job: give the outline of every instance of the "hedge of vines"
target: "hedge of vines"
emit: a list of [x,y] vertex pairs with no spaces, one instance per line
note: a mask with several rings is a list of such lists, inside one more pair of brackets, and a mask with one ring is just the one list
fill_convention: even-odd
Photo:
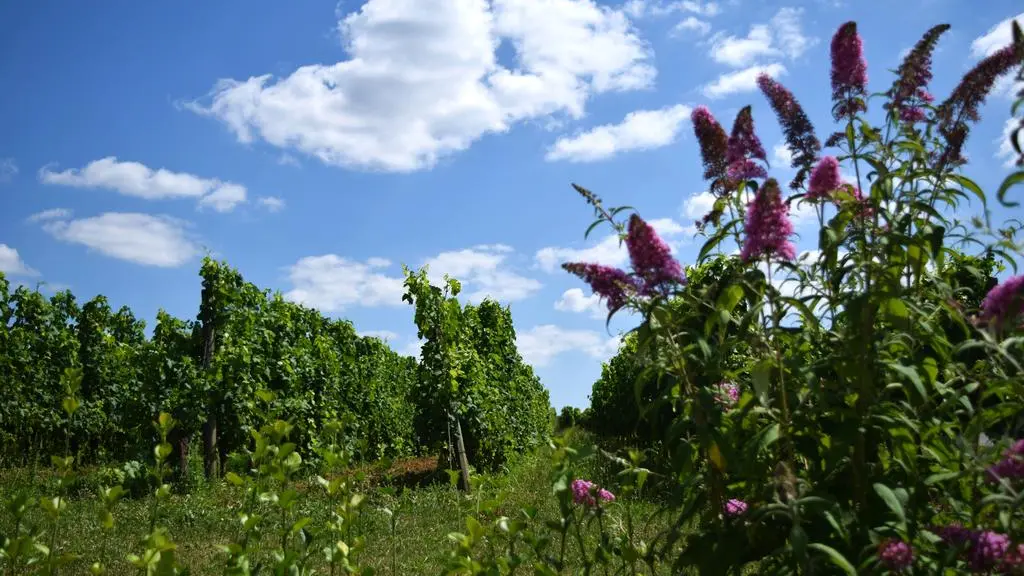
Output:
[[430,285],[425,268],[416,272],[406,269],[406,300],[415,306],[415,319],[423,344],[417,391],[417,404],[423,407],[417,422],[418,437],[431,447],[447,445],[456,421],[460,422],[469,462],[481,469],[496,469],[517,454],[538,444],[552,428],[549,396],[530,366],[524,363],[515,345],[516,336],[509,308],[487,299],[476,305],[461,305],[457,299],[461,287],[457,280],[446,278],[444,288]]
[[[64,452],[61,375],[66,368],[82,368],[81,405],[72,422],[71,449],[86,461],[148,460],[155,435],[152,423],[157,414],[168,411],[179,423],[176,440],[180,458],[188,455],[189,443],[213,417],[217,421],[219,460],[248,442],[248,429],[255,422],[256,390],[271,390],[297,425],[299,447],[311,448],[325,421],[357,414],[358,435],[365,441],[364,458],[413,454],[418,444],[413,426],[416,409],[411,398],[418,366],[414,358],[400,356],[376,338],[359,337],[349,321],[330,319],[244,281],[240,274],[225,264],[208,259],[203,262],[204,306],[198,321],[182,320],[160,311],[151,338],[145,336],[145,323],[124,306],[115,312],[101,295],[80,306],[71,291],[61,291],[49,298],[22,286],[13,290],[0,273],[0,445],[8,463],[31,455]],[[208,317],[216,327],[209,367],[203,370],[203,320]]]
[[[160,310],[151,338],[145,335],[145,324],[124,307],[114,312],[103,295],[80,306],[71,292],[61,291],[49,298],[22,286],[12,291],[7,280],[0,274],[0,402],[0,454],[9,461],[64,450],[61,374],[68,368],[82,368],[81,406],[71,424],[70,449],[82,460],[97,462],[149,459],[155,432],[151,424],[158,413],[167,412],[178,423],[170,440],[183,470],[192,451],[201,450],[208,475],[220,474],[232,453],[244,453],[260,416],[258,391],[273,391],[276,408],[287,414],[296,428],[291,438],[305,454],[312,455],[327,422],[352,418],[364,458],[401,457],[440,449],[451,440],[447,424],[452,399],[465,431],[466,450],[473,466],[497,468],[514,454],[536,445],[550,429],[548,393],[517,351],[510,309],[490,300],[462,307],[453,296],[447,300],[458,321],[448,327],[459,358],[458,386],[454,396],[443,394],[429,361],[421,367],[414,358],[399,355],[377,338],[359,337],[350,321],[331,319],[252,284],[225,263],[206,258],[202,264],[203,298],[196,321],[179,319]],[[425,330],[427,356],[437,347]]]

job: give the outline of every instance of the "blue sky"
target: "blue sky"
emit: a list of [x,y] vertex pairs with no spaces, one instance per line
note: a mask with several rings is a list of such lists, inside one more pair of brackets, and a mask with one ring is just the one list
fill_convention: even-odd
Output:
[[[238,268],[249,281],[353,322],[358,331],[386,336],[395,350],[416,353],[410,306],[401,302],[401,263],[457,275],[471,301],[489,294],[511,305],[522,352],[551,391],[553,405],[584,405],[602,361],[613,355],[625,318],[606,331],[599,303],[557,264],[580,259],[622,264],[625,256],[606,232],[582,240],[592,213],[568,185],[575,181],[594,190],[610,204],[631,204],[660,229],[685,264],[696,256],[691,223],[708,208],[688,112],[706,103],[727,127],[738,109],[749,102],[771,160],[782,134],[753,81],[758,71],[773,73],[801,99],[822,138],[830,132],[828,42],[839,23],[858,20],[874,90],[887,89],[901,54],[935,23],[953,23],[937,54],[932,90],[940,100],[979,57],[1009,41],[1009,18],[1024,17],[1016,0],[869,2],[810,0],[798,2],[636,0],[612,3],[573,0],[403,0],[272,2],[261,0],[186,3],[112,1],[83,3],[7,2],[0,5],[0,268],[18,283],[71,289],[83,302],[99,292],[151,323],[160,307],[179,317],[195,317],[199,301],[198,263],[206,249]],[[989,190],[1007,173],[999,141],[1009,111],[1009,82],[988,103],[969,143],[970,174]],[[813,248],[813,231],[801,223],[801,249]]]

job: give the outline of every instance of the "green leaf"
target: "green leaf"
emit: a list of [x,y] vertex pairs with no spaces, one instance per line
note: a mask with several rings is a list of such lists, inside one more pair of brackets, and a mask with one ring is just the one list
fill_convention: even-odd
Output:
[[841,569],[847,574],[851,576],[857,576],[857,572],[853,565],[841,554],[834,549],[824,544],[816,543],[811,543],[808,547],[811,549],[817,550],[827,555],[833,564]]
[[483,538],[485,532],[484,528],[477,519],[471,516],[466,516],[466,523],[469,533],[474,541],[478,541]]
[[897,372],[909,379],[917,390],[923,400],[927,401],[928,397],[921,379],[915,368],[911,366],[907,366],[895,363],[887,363],[888,366]]
[[963,472],[944,472],[930,475],[924,481],[924,485],[931,485],[959,478],[963,475]]
[[[959,184],[965,189],[973,193],[982,203],[983,207],[987,206],[986,198],[985,195],[979,186],[972,180],[960,174],[950,174],[948,177]],[[998,196],[1000,202],[1002,202],[1002,197]],[[1016,206],[1015,202],[1012,206]],[[1012,205],[1006,204],[1008,206]]]
[[768,404],[770,388],[770,376],[773,365],[772,360],[765,358],[758,362],[754,367],[751,374],[753,386],[756,393],[761,404],[767,406]]
[[909,316],[909,312],[905,303],[901,300],[897,298],[890,298],[884,301],[883,306],[886,314],[892,318],[902,320],[906,320]]
[[742,298],[743,294],[743,290],[741,286],[734,284],[730,285],[719,294],[716,305],[718,309],[727,313],[731,313]]
[[873,486],[875,491],[882,499],[889,508],[899,519],[901,523],[906,523],[906,516],[902,504],[893,491],[887,486],[881,483],[875,483]]
[[1010,188],[1019,184],[1024,184],[1024,171],[1017,171],[1004,179],[997,192],[997,200],[1006,207],[1014,207],[1019,206],[1019,202],[1007,201],[1005,197]]

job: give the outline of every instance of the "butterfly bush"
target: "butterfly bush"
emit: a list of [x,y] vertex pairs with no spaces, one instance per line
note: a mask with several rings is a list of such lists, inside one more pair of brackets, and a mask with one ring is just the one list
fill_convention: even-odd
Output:
[[[1020,432],[1024,398],[1024,339],[1019,338],[1023,275],[997,282],[985,275],[1015,265],[1017,223],[992,224],[988,211],[969,228],[955,218],[970,201],[988,203],[983,189],[971,180],[962,153],[983,102],[997,80],[1024,64],[1024,41],[995,51],[967,72],[949,96],[937,104],[930,87],[933,54],[948,25],[933,26],[904,58],[881,102],[883,117],[871,114],[865,44],[854,21],[836,29],[830,45],[834,129],[823,146],[795,95],[779,81],[762,74],[756,82],[781,127],[797,173],[788,198],[767,161],[751,106],[741,107],[728,136],[709,108],[699,105],[691,115],[706,182],[716,202],[698,224],[703,243],[685,275],[636,214],[622,222],[589,196],[599,222],[611,224],[627,239],[632,269],[614,273],[634,287],[615,301],[641,315],[636,355],[659,372],[657,394],[622,395],[640,400],[640,424],[659,428],[665,441],[643,449],[664,479],[675,526],[699,526],[685,534],[673,529],[657,535],[643,560],[653,572],[659,564],[709,574],[744,568],[760,574],[1017,573],[1024,544],[1019,493],[1024,441],[1000,452],[981,439]],[[813,202],[820,231],[798,235],[789,208],[800,200]],[[798,238],[818,255],[812,259],[796,260]],[[707,278],[711,258],[735,262]],[[997,197],[1007,208],[1006,190],[1024,177],[1008,177]],[[623,473],[639,470],[633,457]],[[974,262],[994,263],[982,273]]]

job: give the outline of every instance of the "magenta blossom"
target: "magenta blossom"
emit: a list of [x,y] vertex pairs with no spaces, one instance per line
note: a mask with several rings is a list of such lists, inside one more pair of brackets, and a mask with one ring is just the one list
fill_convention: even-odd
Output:
[[765,178],[767,177],[767,172],[764,167],[751,160],[742,159],[729,164],[727,171],[728,180],[734,181]]
[[629,220],[626,243],[634,273],[638,277],[644,281],[639,292],[644,295],[649,295],[657,291],[665,291],[673,284],[682,284],[686,282],[685,275],[679,263],[671,254],[670,248],[658,235],[652,226],[634,213]]
[[989,571],[1001,565],[1010,547],[1010,540],[1008,536],[991,531],[975,533],[970,549],[968,551],[968,564],[971,569],[977,572],[984,572]]
[[746,236],[741,252],[741,259],[746,262],[765,257],[770,258],[774,257],[791,261],[795,256],[795,245],[788,239],[794,232],[789,216],[789,206],[783,201],[776,179],[768,179],[758,191],[754,199],[748,204],[745,225]]
[[738,499],[730,499],[725,504],[725,512],[726,516],[733,518],[743,515],[747,511],[748,507],[747,503]]
[[889,539],[881,543],[878,554],[880,562],[891,571],[896,572],[901,572],[911,566],[913,561],[913,552],[911,546],[907,543],[898,539]]
[[837,120],[854,114],[865,109],[863,102],[858,100],[866,96],[867,68],[863,53],[863,42],[857,30],[856,22],[850,21],[839,27],[831,42],[831,80],[833,92],[833,99],[836,104],[834,116]]
[[923,117],[923,110],[909,102],[916,96],[920,103],[930,103],[933,99],[924,87],[932,80],[932,54],[941,35],[951,28],[949,24],[940,24],[928,30],[909,52],[897,70],[897,79],[888,93],[891,99],[889,106],[898,112],[899,116],[904,122],[913,122]]
[[829,196],[842,185],[839,162],[834,156],[823,156],[811,173],[807,197],[810,199],[818,199],[825,198]]
[[813,126],[802,108],[790,91],[768,75],[761,73],[757,79],[758,86],[768,99],[781,125],[792,156],[791,166],[799,169],[790,184],[791,189],[799,189],[803,184],[821,148],[821,144],[815,135]]
[[1003,454],[1003,459],[992,466],[987,470],[987,476],[990,481],[997,482],[1003,478],[1010,480],[1017,480],[1024,479],[1024,439],[1019,440]]
[[617,310],[624,305],[629,294],[639,290],[636,281],[625,272],[619,269],[603,265],[587,263],[566,263],[561,266],[567,271],[579,277],[589,284],[594,293],[606,300],[607,307],[610,311]]
[[599,498],[602,501],[615,501],[615,496],[610,491],[598,487],[595,483],[581,479],[577,479],[572,482],[571,487],[574,501],[578,504],[583,504],[589,506],[596,506]]
[[955,523],[948,526],[933,528],[932,531],[939,535],[943,542],[952,546],[966,548],[966,560],[971,571],[975,573],[1017,573],[1011,571],[1021,566],[1024,561],[1024,544],[1013,547],[1010,539],[1007,535],[988,530],[972,530]]
[[942,541],[952,546],[962,546],[969,543],[973,540],[975,533],[970,529],[965,527],[958,523],[953,523],[947,526],[935,527],[932,531],[936,533]]
[[691,113],[691,121],[693,125],[696,138],[700,146],[702,159],[704,167],[704,178],[712,183],[711,191],[715,193],[720,192],[726,175],[728,138],[723,128],[714,117],[706,106],[699,106]]
[[902,108],[900,111],[900,118],[904,123],[911,124],[924,121],[927,117],[923,108],[916,106],[912,106],[910,107]]
[[713,393],[716,403],[723,409],[727,410],[731,408],[738,402],[739,396],[739,389],[734,383],[722,381],[716,385]]
[[734,122],[732,132],[729,138],[726,159],[728,166],[728,176],[731,181],[755,178],[762,178],[768,176],[763,168],[752,161],[756,160],[766,161],[766,155],[762,145],[755,133],[751,110],[751,106],[745,106],[738,114]]
[[1021,313],[1021,301],[1024,294],[1024,275],[1018,275],[1010,278],[1000,283],[989,291],[981,304],[981,310],[980,319],[984,321],[993,321],[1000,324],[1015,318]]

